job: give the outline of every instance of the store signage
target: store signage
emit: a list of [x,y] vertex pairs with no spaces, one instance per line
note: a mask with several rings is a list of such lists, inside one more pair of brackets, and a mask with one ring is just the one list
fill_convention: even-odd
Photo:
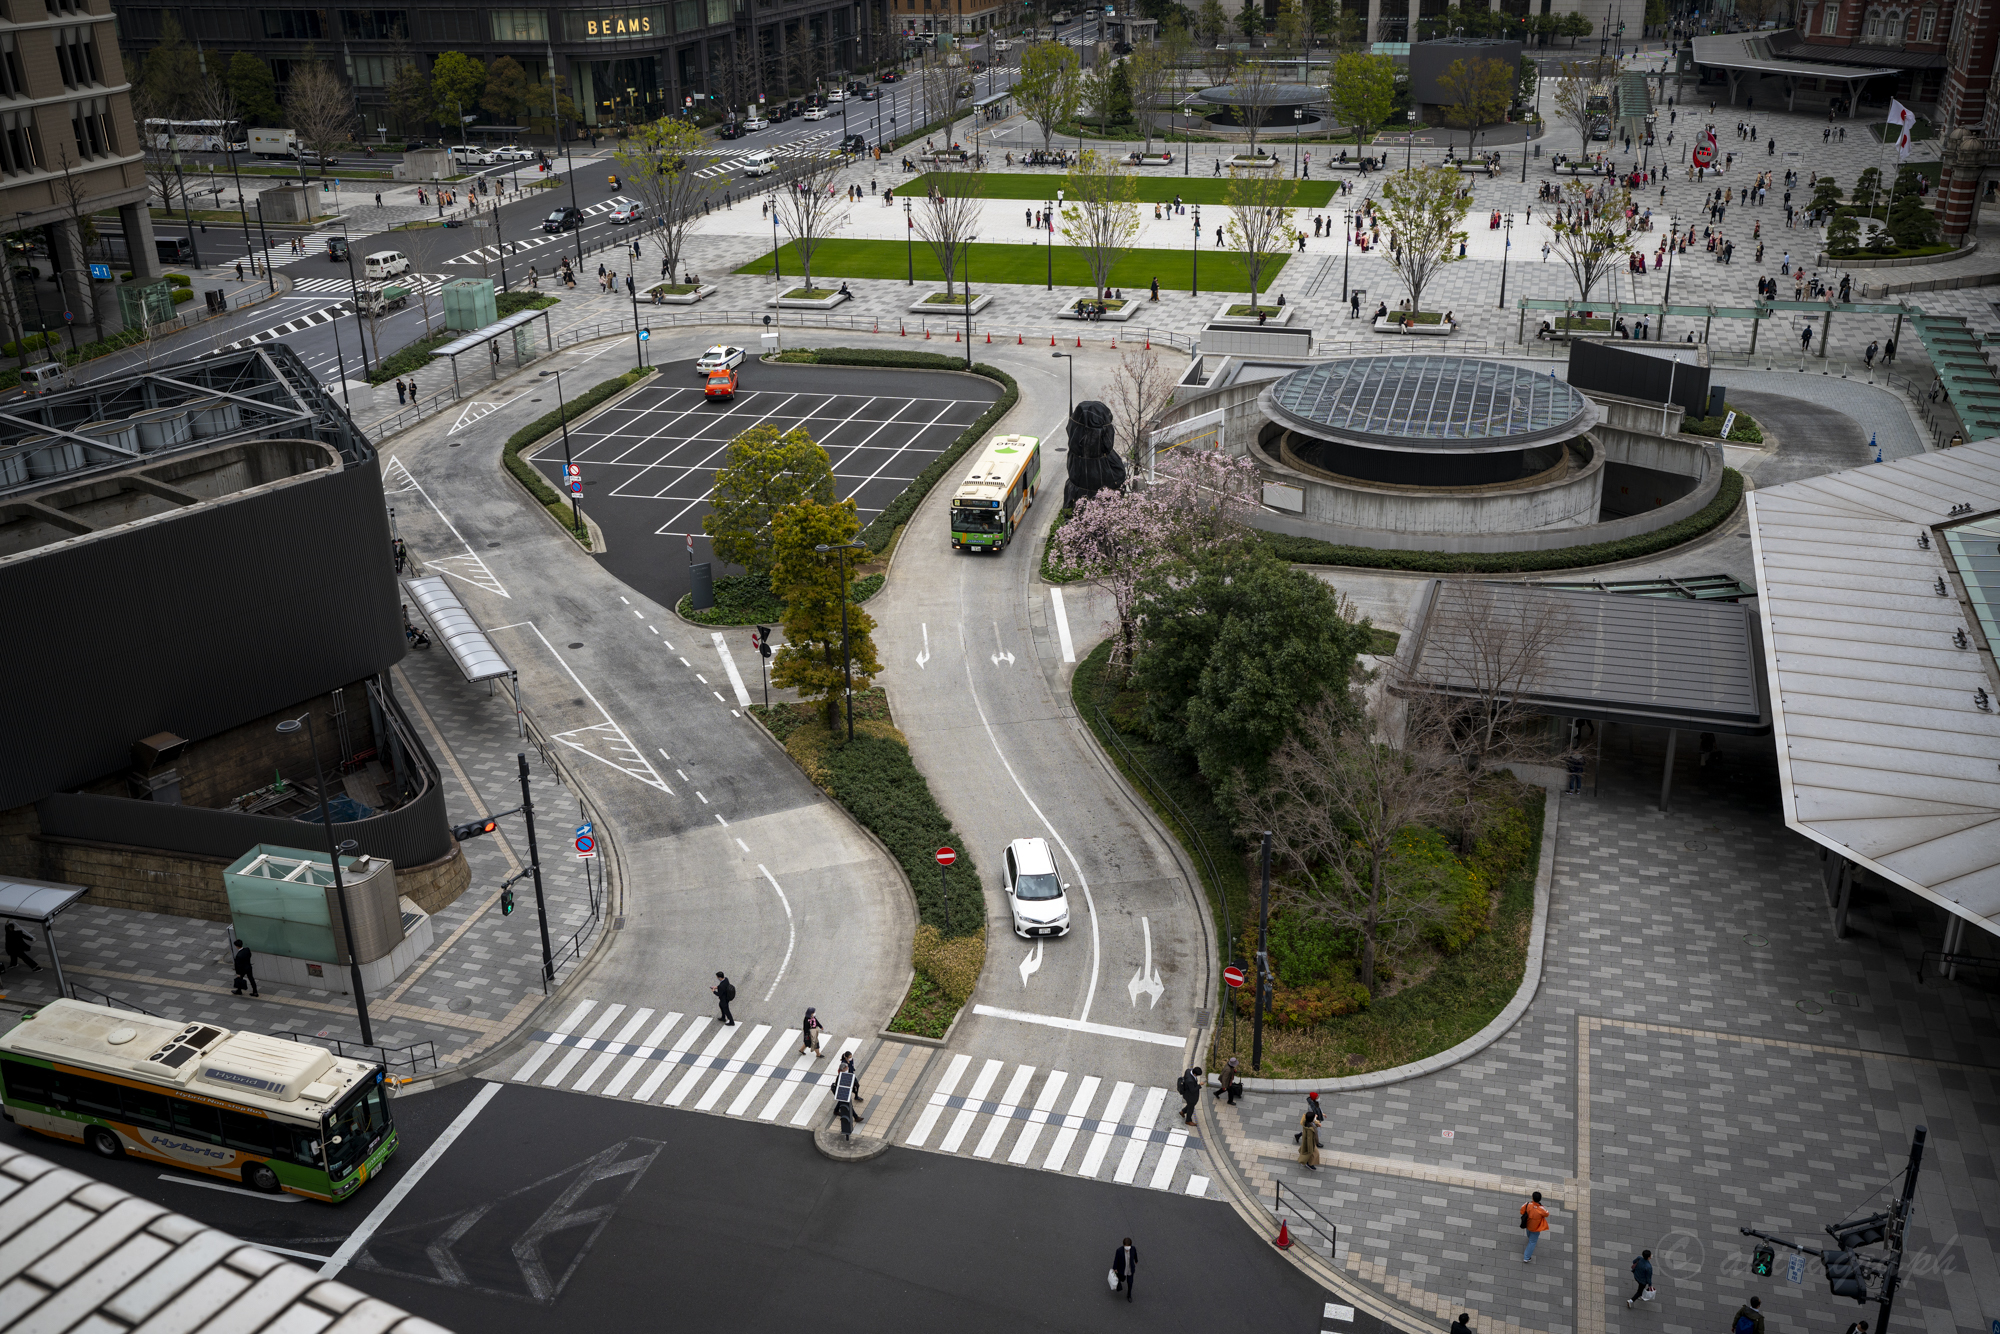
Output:
[[664,7],[650,6],[641,8],[594,10],[567,13],[564,17],[572,39],[592,40],[616,40],[667,34]]

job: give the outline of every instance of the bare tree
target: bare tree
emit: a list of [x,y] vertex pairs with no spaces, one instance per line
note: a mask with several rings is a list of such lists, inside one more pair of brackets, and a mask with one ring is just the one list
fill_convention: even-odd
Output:
[[[944,276],[948,304],[954,289],[955,274],[962,263],[969,267],[969,244],[975,239],[982,203],[976,196],[976,175],[956,169],[958,164],[949,163],[931,176],[929,197],[912,217],[917,235],[930,246]],[[964,304],[972,302],[968,273]]]
[[153,87],[146,83],[134,83],[130,95],[134,120],[139,128],[144,167],[150,189],[148,205],[165,209],[174,209],[180,188],[171,134],[149,132],[146,127],[148,121],[154,119],[171,119]]
[[1392,232],[1390,262],[1410,291],[1410,311],[1413,316],[1422,311],[1422,292],[1444,267],[1458,260],[1457,247],[1468,235],[1461,229],[1471,197],[1456,166],[1426,165],[1387,176],[1379,188],[1377,213]]
[[75,170],[79,164],[73,160],[70,145],[58,136],[54,166],[61,174],[51,180],[51,197],[68,215],[76,240],[73,252],[63,245],[61,229],[56,229],[55,244],[64,251],[56,257],[60,270],[68,272],[76,283],[77,319],[84,324],[95,325],[98,294],[93,287],[86,256],[87,241],[94,228],[87,215],[92,205],[93,193]]
[[1263,62],[1251,61],[1241,65],[1235,70],[1228,87],[1230,91],[1229,105],[1235,110],[1242,125],[1247,130],[1249,156],[1258,155],[1257,141],[1265,119],[1280,94],[1281,76],[1277,69]]
[[803,289],[812,290],[811,265],[813,255],[850,210],[844,198],[836,198],[833,182],[843,163],[838,154],[822,149],[809,149],[797,158],[793,174],[787,186],[775,192],[775,203],[781,224],[790,234],[804,272]]
[[615,157],[621,167],[620,180],[643,202],[651,229],[646,233],[660,252],[662,280],[670,282],[679,264],[688,233],[701,216],[701,204],[709,188],[696,171],[702,163],[691,155],[707,143],[702,132],[682,118],[668,116],[643,126],[625,140]]
[[1086,252],[1093,275],[1095,294],[1102,295],[1108,286],[1111,270],[1139,232],[1141,224],[1136,177],[1117,160],[1094,149],[1085,151],[1065,181],[1066,197],[1060,208],[1060,232],[1070,245]]
[[1548,225],[1553,249],[1577,283],[1579,299],[1588,302],[1596,284],[1628,260],[1634,229],[1631,190],[1622,186],[1609,190],[1596,189],[1574,178],[1564,183],[1563,191],[1567,208],[1552,215]]
[[1560,79],[1555,88],[1554,101],[1558,119],[1579,134],[1581,155],[1589,156],[1593,123],[1601,119],[1608,120],[1609,110],[1595,110],[1589,106],[1592,84],[1606,75],[1598,60],[1564,60],[1558,67]]
[[1292,222],[1292,210],[1286,206],[1294,187],[1273,171],[1241,170],[1232,167],[1227,192],[1229,216],[1223,230],[1230,249],[1237,254],[1247,276],[1252,308],[1256,307],[1263,271],[1296,245],[1301,232]]
[[[943,58],[934,54],[922,66],[918,77],[924,126],[943,122],[947,125],[956,118],[962,103],[961,84],[966,77],[964,69],[950,67]],[[947,131],[946,140],[948,145],[950,137]]]
[[[312,151],[322,163],[329,161],[339,145],[349,139],[356,118],[352,92],[324,63],[316,62],[295,68],[284,99],[285,110],[303,148]],[[310,191],[305,197],[310,214]]]
[[1153,432],[1159,428],[1161,418],[1172,404],[1176,385],[1176,373],[1161,361],[1158,351],[1147,346],[1136,348],[1128,344],[1113,375],[1109,391],[1119,442],[1128,460],[1129,473],[1139,474]]
[[1443,914],[1442,877],[1424,859],[1394,860],[1394,839],[1406,830],[1435,823],[1448,809],[1450,781],[1432,753],[1394,748],[1377,738],[1375,718],[1358,710],[1352,697],[1330,692],[1306,713],[1271,758],[1268,786],[1237,798],[1245,831],[1270,830],[1274,849],[1301,873],[1310,887],[1301,904],[1308,912],[1359,934],[1363,946],[1357,980],[1374,993],[1378,957],[1407,943],[1421,926]]

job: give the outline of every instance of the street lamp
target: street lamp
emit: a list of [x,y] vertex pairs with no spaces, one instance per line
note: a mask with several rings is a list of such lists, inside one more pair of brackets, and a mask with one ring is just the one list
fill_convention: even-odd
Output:
[[1193,245],[1191,295],[1198,296],[1198,272],[1201,232],[1200,207],[1197,203],[1193,209]]
[[847,579],[847,551],[865,549],[865,544],[853,542],[839,545],[817,544],[814,551],[822,555],[835,551],[841,552],[842,652],[846,702],[847,739],[850,743],[853,739],[851,656],[849,645]]
[[1511,231],[1514,224],[1513,213],[1504,214],[1503,224],[1505,236],[1498,308],[1504,310],[1505,306],[1506,278],[1507,274],[1506,267],[1511,248]]
[[571,492],[573,519],[573,532],[580,534],[584,531],[581,524],[577,486],[571,480],[573,475],[569,436],[567,432],[566,403],[560,383],[560,371],[553,371],[558,394],[560,422],[564,449],[565,469],[565,485]]
[[301,718],[282,721],[275,728],[280,735],[294,736],[303,728],[307,732],[315,769],[321,820],[325,832],[350,967],[351,979],[363,1045],[373,1046],[372,1033],[340,862],[341,851],[356,844],[336,842],[326,794],[324,773],[318,756],[316,734],[310,709]]
[[1343,300],[1351,300],[1351,288],[1349,284],[1350,262],[1350,253],[1356,213],[1350,209],[1343,212]]
[[1069,412],[1073,415],[1074,405],[1073,391],[1074,369],[1074,361],[1073,354],[1060,351],[1053,351],[1052,357],[1064,358],[1070,362],[1068,380],[1069,387],[1068,396]]
[[903,202],[906,219],[906,285],[913,285],[914,280],[913,259],[913,239],[914,227],[912,211],[912,199],[905,195]]
[[1304,110],[1303,106],[1295,106],[1293,110],[1295,125],[1294,178],[1297,179],[1299,174],[1299,138],[1303,120]]

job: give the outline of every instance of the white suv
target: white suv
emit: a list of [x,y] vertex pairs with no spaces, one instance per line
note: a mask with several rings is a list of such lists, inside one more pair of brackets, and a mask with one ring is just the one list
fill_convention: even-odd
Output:
[[1007,896],[1015,935],[1024,938],[1067,935],[1071,929],[1069,907],[1066,895],[1067,884],[1063,882],[1047,841],[1041,838],[1016,839],[1009,844],[1003,858],[1003,888]]

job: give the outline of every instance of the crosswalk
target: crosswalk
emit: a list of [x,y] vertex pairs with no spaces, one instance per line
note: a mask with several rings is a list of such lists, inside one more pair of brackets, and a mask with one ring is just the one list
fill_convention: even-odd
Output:
[[[830,138],[838,138],[838,129],[827,129],[789,141],[783,145],[766,150],[779,160],[801,158],[825,151],[824,147],[815,147]],[[749,164],[751,152],[743,150],[724,149],[720,150],[701,150],[703,154],[716,152],[722,159],[714,165],[695,172],[696,178],[713,178],[743,169]]]
[[[334,293],[351,296],[353,285],[348,277],[297,278],[293,283],[293,290],[302,293]],[[425,294],[434,295],[440,290],[445,275],[406,274],[387,281],[391,284],[407,287],[414,293],[420,290]]]
[[[546,246],[567,244],[570,239],[570,233],[550,233],[539,230],[539,224],[535,224],[536,228],[517,238],[505,238],[505,254],[509,256]],[[481,265],[502,258],[499,244],[489,244],[442,261],[446,264],[459,265]],[[592,205],[584,207],[581,211],[585,217],[597,216],[638,201],[619,195]]]
[[242,338],[221,347],[206,355],[217,355],[254,346],[325,323],[347,313],[348,307],[343,303],[312,311],[287,322]]
[[[904,1111],[910,1126],[893,1141],[911,1148],[1204,1197],[1210,1185],[1202,1142],[1180,1119],[1168,1089],[954,1053],[920,1104]],[[716,1018],[583,999],[552,1031],[540,1032],[512,1079],[515,1083],[811,1129],[831,1117],[830,1092],[842,1051],[860,1052],[868,1034],[822,1041],[823,1057],[800,1052],[798,1028],[746,1021],[725,1027]],[[878,1094],[889,1064],[879,1059],[863,1075],[864,1091]],[[905,1059],[931,1060],[920,1048]]]

